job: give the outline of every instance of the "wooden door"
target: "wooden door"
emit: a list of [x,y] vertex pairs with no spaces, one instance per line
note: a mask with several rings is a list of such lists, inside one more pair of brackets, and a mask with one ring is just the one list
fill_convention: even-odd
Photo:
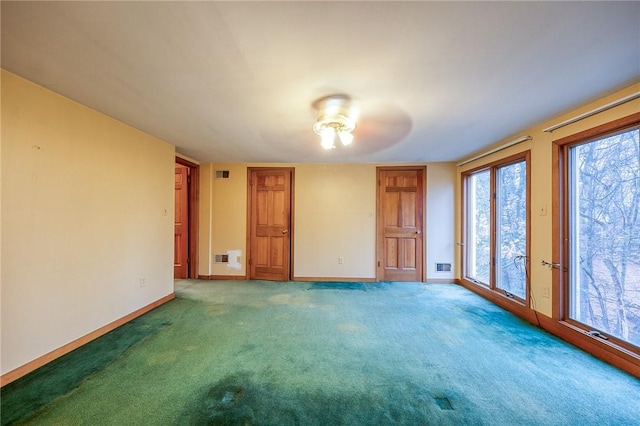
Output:
[[293,168],[276,168],[274,169],[249,169],[249,252],[249,279],[288,281],[290,277],[291,237],[291,191],[293,172]]
[[377,280],[382,281],[423,281],[423,215],[424,181],[425,171],[424,167],[414,168],[378,168],[378,222],[377,245]]
[[188,200],[188,180],[190,169],[184,165],[176,164],[175,169],[175,208],[174,231],[174,278],[181,279],[186,279],[188,276],[189,252],[189,223]]

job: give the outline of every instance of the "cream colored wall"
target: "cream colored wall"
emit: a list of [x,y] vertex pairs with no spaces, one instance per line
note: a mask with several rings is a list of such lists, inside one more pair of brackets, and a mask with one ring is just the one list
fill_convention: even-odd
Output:
[[[210,164],[201,166],[201,182],[208,179],[217,170],[230,170],[230,180],[211,179],[210,187],[201,186],[200,256],[199,275],[246,275],[247,168],[268,166],[279,167],[295,167],[293,234],[294,238],[293,269],[294,279],[316,278],[375,279],[376,257],[376,164],[347,165],[339,164]],[[434,220],[427,223],[427,279],[452,279],[453,273],[434,273],[436,261],[452,262],[454,257],[453,244],[454,227],[453,208],[455,169],[453,164],[436,163],[427,165],[426,215]],[[225,254],[228,250],[242,250],[241,269],[234,269],[224,264],[211,264],[214,254]],[[211,200],[210,206],[203,208],[204,200]],[[337,261],[340,256],[344,259],[342,265]]]
[[2,374],[6,373],[159,299],[173,292],[173,191],[174,147],[164,142],[2,70],[2,129],[2,223],[1,342]]
[[[211,228],[211,246],[212,250],[208,258],[212,262],[211,275],[246,275],[246,267],[247,187],[247,167],[239,164],[213,165],[211,173],[215,176],[215,170],[228,170],[230,179],[212,179],[211,204],[212,217]],[[239,269],[228,264],[218,263],[213,263],[215,254],[226,254],[230,251],[239,251],[241,255],[237,260],[240,265]]]
[[[375,278],[376,200],[376,165],[301,165],[296,167],[294,272],[296,277],[367,278]],[[343,257],[345,263],[339,264],[338,257]]]
[[[536,310],[548,316],[552,316],[552,270],[541,264],[541,260],[554,261],[552,250],[552,196],[553,192],[552,177],[553,168],[552,159],[553,141],[640,111],[640,98],[600,113],[549,133],[542,130],[546,128],[612,102],[624,96],[640,91],[640,84],[636,84],[625,89],[543,123],[506,140],[497,142],[496,147],[522,136],[529,134],[533,139],[482,158],[458,168],[456,179],[456,241],[461,241],[461,173],[465,171],[502,158],[530,149],[531,153],[531,249],[530,282]],[[461,252],[459,248],[456,252],[456,276],[461,277],[460,262]]]
[[212,217],[212,207],[211,203],[212,185],[212,165],[209,163],[199,164],[199,184],[198,205],[199,209],[198,216],[198,275],[205,276],[211,275],[212,261],[211,252],[212,254],[212,235],[211,231]]
[[[455,202],[455,190],[456,168],[454,163],[428,163],[427,168],[427,183],[426,224],[425,232],[427,236],[426,241],[426,262],[425,266],[427,279],[453,280],[455,276],[455,217],[453,213]],[[452,272],[435,272],[435,263],[452,263]]]

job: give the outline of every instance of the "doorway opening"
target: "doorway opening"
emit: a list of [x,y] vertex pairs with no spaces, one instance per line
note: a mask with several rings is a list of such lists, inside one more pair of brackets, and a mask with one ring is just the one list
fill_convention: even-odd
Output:
[[424,204],[426,167],[377,167],[377,182],[378,186],[377,197],[377,258],[376,281],[424,281],[424,218],[423,214]]
[[179,157],[175,157],[175,202],[174,225],[174,279],[180,279],[197,278],[197,256],[198,220],[198,187],[199,165]]
[[293,205],[292,200],[294,177],[294,168],[248,168],[248,206],[247,223],[248,278],[254,280],[288,281],[292,275],[291,266],[293,239],[292,231]]

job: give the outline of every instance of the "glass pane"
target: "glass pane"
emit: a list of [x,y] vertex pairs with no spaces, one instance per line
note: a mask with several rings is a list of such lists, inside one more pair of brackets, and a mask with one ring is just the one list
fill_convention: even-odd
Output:
[[490,172],[487,170],[469,176],[467,181],[468,185],[467,214],[468,221],[467,232],[467,276],[481,283],[488,284],[490,277]]
[[524,161],[498,168],[496,175],[496,220],[497,238],[496,245],[497,249],[496,268],[496,287],[506,291],[522,299],[526,299],[526,259],[527,251],[526,242],[527,216],[526,163]]
[[638,128],[633,130],[570,148],[569,158],[569,199],[570,279],[569,316],[591,328],[603,331],[640,347],[640,153]]

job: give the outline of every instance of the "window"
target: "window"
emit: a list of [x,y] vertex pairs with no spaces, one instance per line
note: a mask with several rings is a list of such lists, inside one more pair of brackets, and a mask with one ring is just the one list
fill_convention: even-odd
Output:
[[527,179],[529,163],[529,152],[527,152],[463,174],[464,185],[465,223],[464,227],[465,247],[463,263],[464,275],[467,280],[522,302],[528,301],[528,230],[529,226],[528,211],[529,184]]
[[489,284],[490,280],[490,265],[491,261],[490,244],[490,172],[486,170],[469,175],[467,180],[468,186],[468,204],[467,215],[468,219],[467,234],[467,255],[468,263],[467,276],[478,283]]
[[562,319],[596,336],[627,347],[640,347],[640,129],[636,123],[630,127],[615,130],[616,124],[604,127],[602,132],[583,140],[572,138],[558,141],[561,168],[559,193],[565,195],[560,200],[563,238],[566,242],[562,245],[561,258],[566,259],[560,284],[562,292],[565,296],[560,315]]
[[495,283],[496,287],[521,299],[526,299],[526,285],[527,233],[527,212],[526,161],[519,162],[497,168],[496,173],[496,275]]

